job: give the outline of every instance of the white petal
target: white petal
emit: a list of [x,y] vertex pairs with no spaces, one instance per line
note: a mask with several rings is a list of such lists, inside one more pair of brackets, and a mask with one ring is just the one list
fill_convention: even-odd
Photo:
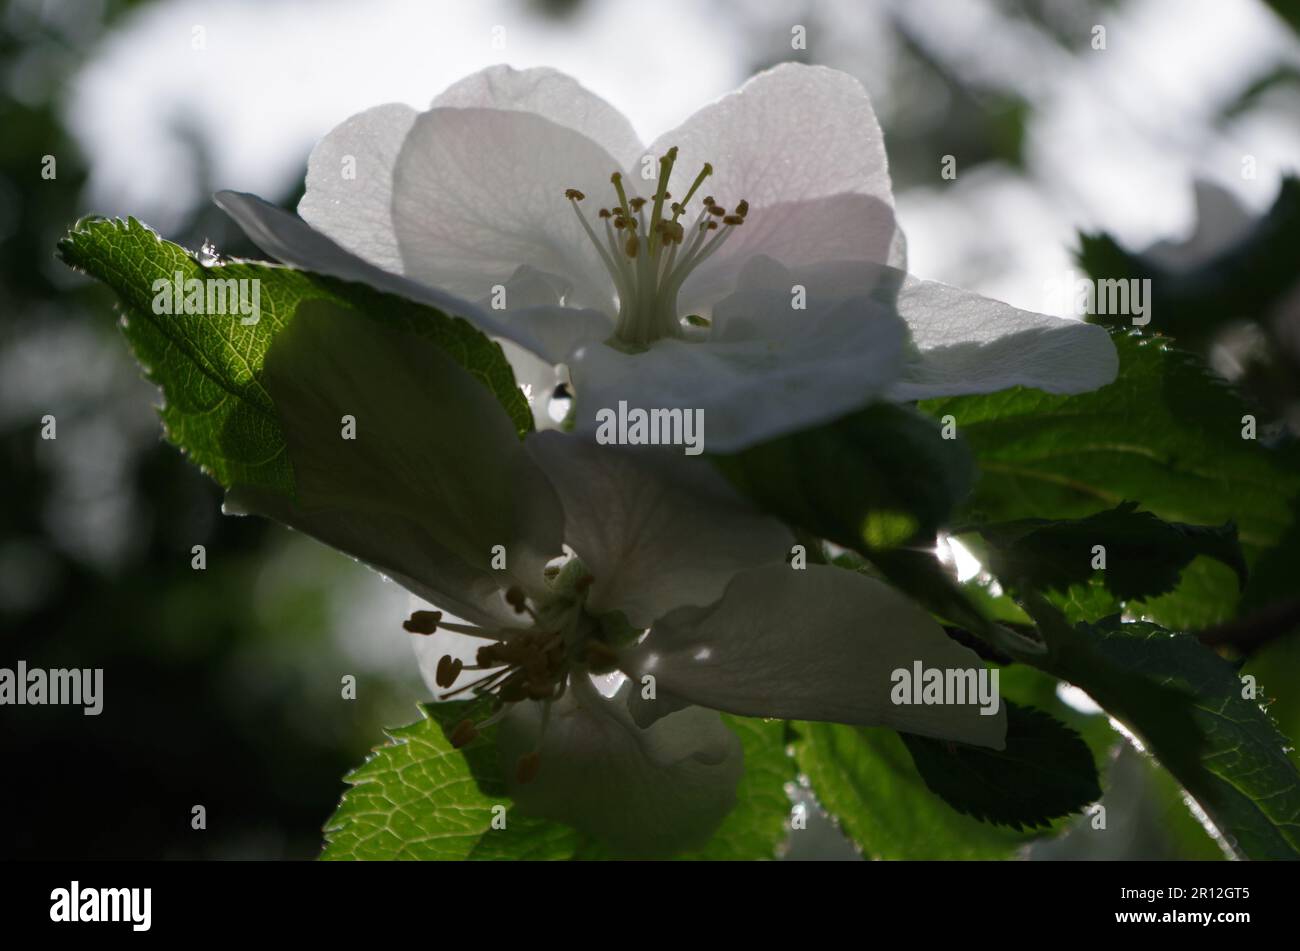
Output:
[[216,194],[215,202],[233,218],[256,244],[278,261],[313,273],[368,285],[373,288],[434,307],[448,314],[465,317],[486,333],[509,339],[555,363],[583,341],[601,339],[609,333],[609,318],[596,311],[554,307],[532,307],[514,312],[481,307],[459,296],[382,269],[343,248],[298,217],[250,194],[222,191]]
[[432,107],[481,108],[530,112],[581,133],[602,147],[619,163],[617,168],[630,167],[642,153],[643,146],[628,120],[616,109],[569,76],[547,66],[520,70],[507,65],[493,65],[459,81],[435,98]]
[[400,274],[402,262],[392,221],[392,175],[403,141],[417,118],[417,111],[403,104],[386,104],[353,116],[329,132],[313,149],[309,158],[305,193],[297,208],[300,217],[343,247],[380,268]]
[[1053,393],[1069,394],[1090,391],[1114,381],[1118,370],[1118,356],[1106,330],[1100,326],[1026,311],[951,286],[909,277],[904,281],[897,300],[897,309],[908,325],[921,358],[890,391],[893,399],[913,400],[942,396],[992,392],[1016,386],[1027,386]]
[[477,306],[522,313],[518,321],[536,329],[535,339],[546,341],[540,349],[548,355],[542,357],[507,338],[497,340],[512,368],[517,382],[529,403],[536,430],[558,428],[562,420],[554,419],[550,412],[551,397],[558,385],[568,379],[567,373],[558,366],[576,346],[606,338],[610,332],[610,323],[604,316],[595,312],[561,308],[561,302],[572,286],[565,279],[522,265],[500,290],[478,302]]
[[550,274],[527,265],[520,265],[508,279],[492,289],[489,294],[476,302],[480,308],[510,311],[518,311],[533,307],[560,306],[572,289],[571,283],[561,276]]
[[647,673],[655,676],[657,688],[696,704],[738,714],[888,726],[902,731],[1002,749],[1005,741],[1005,709],[999,701],[996,715],[982,715],[978,705],[904,705],[891,702],[892,673],[920,661],[928,668],[983,670],[984,664],[974,652],[953,642],[927,613],[884,583],[843,569],[813,564],[800,571],[783,565],[755,569],[736,576],[721,600],[708,608],[683,608],[660,620],[641,644],[626,651],[619,665],[635,680]]
[[[587,435],[597,432],[600,411],[626,400],[630,407],[702,410],[705,451],[726,453],[842,416],[885,394],[903,372],[907,329],[890,308],[876,299],[874,283],[881,269],[873,265],[812,267],[788,271],[770,259],[754,258],[742,276],[741,289],[714,307],[712,339],[701,342],[672,339],[658,341],[646,351],[630,355],[600,343],[579,348],[569,362],[578,402],[575,429]],[[804,309],[795,309],[793,287],[802,287]]]
[[[322,300],[306,301],[267,351],[261,379],[272,400],[284,434],[295,483],[294,499],[235,487],[230,504],[276,518],[374,566],[424,598],[477,621],[497,592],[512,582],[540,590],[544,561],[561,552],[562,510],[548,482],[525,453],[508,418],[488,389],[427,338],[404,332]],[[492,568],[493,546],[505,546],[507,571]],[[355,420],[355,438],[343,439],[343,416]]]
[[515,339],[521,340],[540,359],[552,365],[564,362],[574,350],[586,344],[602,341],[611,335],[613,326],[609,316],[599,311],[562,306],[572,291],[572,284],[561,276],[544,272],[527,265],[520,265],[508,281],[496,286],[488,296],[477,302],[477,306],[501,315],[500,319],[507,321]]
[[393,217],[406,275],[476,300],[486,296],[523,264],[564,277],[574,284],[574,303],[609,308],[613,283],[564,194],[567,188],[577,188],[589,197],[580,204],[594,227],[597,207],[611,200],[610,174],[619,167],[609,153],[584,135],[531,113],[485,109],[436,108],[420,116],[405,141],[395,170]]
[[896,229],[891,245],[887,261],[888,265],[901,271],[907,271],[907,243],[905,234],[900,225]]
[[[815,302],[866,294],[903,318],[910,341],[906,361],[887,393],[892,399],[911,400],[944,395],[991,392],[1019,384],[1057,393],[1084,392],[1112,382],[1118,369],[1117,355],[1104,329],[1075,320],[1029,312],[949,285],[917,279],[896,268],[864,261],[827,261],[795,269],[786,268],[774,260],[758,257],[750,260],[739,277],[739,291],[714,308],[714,339],[737,337],[731,323],[750,324],[764,309],[747,307],[749,300],[761,300],[760,292],[771,292],[776,302],[796,284],[806,288],[812,314]],[[796,313],[775,306],[770,313],[771,327],[799,326]]]
[[[512,797],[524,813],[563,822],[613,845],[616,849],[640,856],[665,856],[703,843],[735,804],[735,789],[743,771],[743,753],[738,739],[724,726],[716,712],[688,707],[656,720],[647,730],[637,727],[628,705],[642,702],[630,681],[612,699],[603,698],[585,675],[577,675],[563,699],[553,703],[545,732],[541,734],[541,704],[518,703],[501,724],[498,742]],[[514,782],[516,758],[535,749],[540,753],[540,771],[530,783]]]
[[786,63],[755,76],[735,92],[700,110],[677,129],[660,136],[649,150],[658,156],[675,144],[680,149],[671,185],[673,195],[683,194],[704,162],[710,162],[715,172],[700,189],[729,209],[743,198],[750,202],[749,217],[728,242],[688,280],[683,296],[690,301],[710,299],[731,289],[738,270],[751,255],[764,253],[790,264],[849,258],[886,262],[895,236],[892,191],[882,134],[868,96],[858,81],[847,74],[823,67]]
[[759,514],[739,499],[708,462],[661,451],[629,452],[555,432],[532,434],[526,441],[527,450],[555,487],[565,509],[565,542],[576,552],[594,578],[586,605],[590,614],[621,610],[634,627],[647,627],[655,618],[680,605],[705,605],[719,598],[734,572],[753,566],[779,562],[788,555],[793,539],[781,523]]
[[370,511],[360,507],[320,507],[305,509],[283,494],[237,485],[228,490],[223,510],[226,514],[259,515],[281,523],[349,555],[437,607],[477,625],[499,625],[510,619],[501,593],[502,573],[491,575],[438,545],[429,529],[414,520],[388,512]]
[[214,196],[214,202],[236,221],[255,244],[278,261],[296,268],[347,281],[362,283],[379,290],[430,305],[451,314],[465,317],[481,325],[491,324],[493,319],[467,300],[436,288],[426,286],[371,264],[312,227],[302,219],[254,195],[230,191],[219,191]]
[[556,364],[566,362],[577,349],[608,338],[613,331],[608,315],[593,309],[572,307],[542,306],[528,308],[509,314],[504,320],[509,336],[540,357]]

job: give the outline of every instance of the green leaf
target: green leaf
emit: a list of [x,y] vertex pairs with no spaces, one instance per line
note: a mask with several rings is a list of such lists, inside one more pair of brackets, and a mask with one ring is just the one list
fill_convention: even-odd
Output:
[[787,435],[731,455],[713,457],[715,463],[733,484],[761,507],[797,527],[840,545],[861,550],[891,550],[919,537],[931,537],[948,520],[957,502],[967,493],[973,476],[969,455],[958,440],[943,439],[939,426],[908,408],[881,402],[825,425]]
[[957,811],[974,818],[1017,829],[1049,826],[1051,821],[1079,811],[1102,796],[1092,752],[1080,735],[1045,712],[1008,702],[1006,748],[1000,751],[900,733],[925,784]]
[[507,813],[507,824],[504,829],[487,831],[478,841],[467,857],[473,861],[497,861],[508,860],[553,861],[571,859],[579,841],[579,834],[567,826],[530,816],[518,815],[512,810]]
[[[1161,340],[1114,334],[1121,364],[1117,382],[1091,393],[1063,397],[1026,389],[927,401],[921,406],[935,416],[954,415],[959,431],[974,451],[980,475],[960,521],[974,525],[1030,518],[1082,518],[1134,498],[1164,521],[1206,525],[1235,522],[1248,564],[1281,538],[1292,518],[1290,499],[1300,490],[1300,472],[1259,441],[1242,439],[1242,417],[1250,412],[1237,393],[1194,360]],[[1238,599],[1231,570],[1201,560],[1188,569],[1176,598],[1160,599],[1147,606],[1146,614],[1168,626],[1183,629],[1218,623],[1233,615]]]
[[[1091,619],[1114,612],[1120,603],[1157,596],[1174,590],[1184,569],[1199,555],[1215,559],[1232,569],[1243,587],[1248,571],[1232,522],[1217,527],[1165,522],[1151,513],[1139,511],[1136,502],[1126,502],[1112,509],[1076,520],[1027,519],[983,525],[976,529],[991,546],[987,567],[1016,590],[1032,589],[1072,595],[1076,599],[1101,587],[1113,597],[1096,598],[1078,614]],[[1104,547],[1105,568],[1094,570],[1094,546]],[[1083,585],[1084,592],[1070,590]]]
[[373,751],[365,763],[344,778],[350,787],[325,827],[327,844],[320,858],[327,860],[438,860],[522,858],[565,859],[573,853],[577,834],[559,825],[514,814],[496,760],[495,747],[489,742],[475,742],[464,750],[453,749],[446,733],[460,720],[483,710],[478,701],[422,705],[420,721],[388,731],[389,742]]
[[820,804],[839,822],[841,828],[868,857],[883,859],[1005,859],[1034,837],[1033,833],[991,825],[959,813],[927,787],[899,735],[890,729],[854,727],[827,723],[800,722],[796,726],[796,759],[800,769],[809,779]]
[[[488,711],[484,701],[432,703],[420,708],[423,720],[388,732],[390,742],[376,749],[362,766],[344,778],[351,786],[325,828],[327,843],[322,859],[618,859],[624,856],[562,824],[516,813],[498,764],[494,727],[460,751],[453,748],[446,737],[463,718],[478,719]],[[726,723],[742,739],[746,770],[737,791],[737,804],[706,845],[680,858],[722,860],[775,858],[787,836],[790,802],[784,787],[794,779],[794,762],[786,751],[783,722],[726,716]],[[505,826],[492,822],[504,808]]]
[[[283,436],[270,397],[260,381],[263,359],[273,338],[293,319],[303,301],[324,298],[433,340],[496,395],[522,435],[532,428],[531,414],[501,348],[463,319],[449,317],[435,309],[381,293],[364,286],[265,263],[235,260],[209,267],[199,263],[187,250],[162,238],[133,218],[126,220],[84,219],[58,245],[63,262],[105,283],[119,295],[124,308],[124,333],[151,380],[162,388],[167,401],[160,412],[169,438],[224,487],[235,483],[287,492],[294,487]],[[240,312],[201,314],[155,313],[155,280],[173,282],[178,273],[181,281],[257,281],[260,314],[255,323],[244,323]]]
[[1288,0],[1265,0],[1269,7],[1282,19],[1290,25],[1292,29],[1300,33],[1300,8],[1295,5]]
[[1166,767],[1199,804],[1236,854],[1250,858],[1300,858],[1300,774],[1289,751],[1291,745],[1254,700],[1243,698],[1243,685],[1232,666],[1190,636],[1175,634],[1148,622],[1123,623],[1115,617],[1094,625],[1070,625],[1042,598],[1033,598],[1029,605],[1049,648],[1046,656],[1032,661],[1043,670],[1078,685],[1141,740],[1144,746]]
[[1170,858],[1195,861],[1223,861],[1228,857],[1218,840],[1188,807],[1186,794],[1175,778],[1150,757],[1144,757],[1145,774],[1148,784],[1147,794],[1159,830],[1166,840],[1171,853]]
[[1276,544],[1260,552],[1254,562],[1249,583],[1240,603],[1241,614],[1252,614],[1267,608],[1272,603],[1282,600],[1293,601],[1295,597],[1295,552],[1300,549],[1300,499],[1292,499],[1290,517],[1285,531],[1280,534]]

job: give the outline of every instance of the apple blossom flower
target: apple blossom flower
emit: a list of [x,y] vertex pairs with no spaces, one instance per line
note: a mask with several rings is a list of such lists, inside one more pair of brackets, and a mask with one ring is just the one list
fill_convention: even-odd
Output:
[[626,402],[642,407],[705,411],[711,450],[728,452],[841,416],[881,397],[899,400],[995,391],[1022,384],[1059,394],[1091,390],[1115,378],[1117,355],[1102,328],[1031,312],[908,275],[881,131],[867,95],[856,79],[830,68],[785,64],[760,74],[645,147],[620,112],[554,69],[488,68],[451,86],[424,112],[389,103],[354,116],[329,133],[312,152],[298,218],[250,195],[222,191],[216,200],[264,250],[286,264],[365,283],[440,307],[513,344],[509,354],[536,401],[566,373],[575,389],[574,428],[590,435],[600,409]]
[[[785,563],[794,539],[780,522],[754,512],[705,461],[652,451],[630,452],[559,432],[532,433],[522,442],[491,392],[428,338],[319,299],[306,302],[266,352],[261,379],[278,413],[294,478],[294,495],[237,485],[228,494],[227,509],[269,516],[365,561],[438,609],[415,612],[408,621],[426,675],[441,701],[480,696],[497,708],[487,721],[463,723],[451,732],[454,745],[470,742],[488,723],[499,724],[498,749],[519,809],[573,825],[633,852],[668,852],[704,839],[730,809],[743,766],[741,746],[716,712],[873,725],[999,748],[1005,738],[1005,712],[985,716],[973,705],[908,706],[891,703],[891,672],[914,665],[965,670],[983,666],[974,653],[952,641],[926,612],[881,582],[848,570],[816,564],[799,569]],[[355,439],[340,439],[339,421],[346,413],[355,421]]]

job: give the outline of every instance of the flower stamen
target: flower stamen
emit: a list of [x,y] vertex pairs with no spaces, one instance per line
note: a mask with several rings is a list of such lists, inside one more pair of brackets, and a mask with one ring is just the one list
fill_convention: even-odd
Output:
[[[515,777],[520,784],[533,781],[540,770],[540,750],[553,703],[565,696],[572,677],[616,670],[618,654],[605,642],[604,626],[585,613],[584,606],[594,579],[576,558],[543,572],[552,591],[533,603],[523,589],[512,586],[504,592],[505,602],[519,614],[526,614],[535,624],[530,628],[503,627],[493,628],[444,621],[442,611],[417,610],[402,624],[406,630],[423,635],[446,631],[490,641],[478,647],[471,665],[447,653],[438,659],[434,676],[440,702],[467,695],[491,699],[491,712],[477,723],[466,717],[447,733],[449,743],[457,750],[473,742],[498,722],[518,703],[529,701],[541,703],[541,726],[535,750],[518,758]],[[482,672],[461,685],[456,684],[464,671]],[[608,234],[614,234],[607,219]]]
[[742,198],[731,213],[710,195],[702,199],[703,208],[689,227],[680,221],[696,194],[715,169],[706,161],[681,201],[673,201],[668,185],[679,152],[675,145],[659,158],[659,175],[652,203],[639,196],[628,196],[620,171],[610,177],[618,202],[610,208],[599,208],[598,217],[605,220],[605,241],[600,240],[577,205],[586,196],[572,187],[564,192],[611,277],[620,308],[611,344],[627,351],[638,351],[665,337],[686,337],[682,314],[678,313],[677,296],[690,273],[719,249],[731,231],[745,222],[750,205]]

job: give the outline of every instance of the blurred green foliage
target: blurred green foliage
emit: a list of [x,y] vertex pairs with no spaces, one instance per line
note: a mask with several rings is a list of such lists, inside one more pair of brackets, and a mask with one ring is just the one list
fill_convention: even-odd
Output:
[[[260,520],[220,517],[221,490],[160,439],[153,390],[143,380],[111,318],[116,299],[108,289],[70,272],[53,257],[54,241],[82,214],[87,168],[58,112],[64,84],[89,48],[138,3],[109,3],[96,23],[94,5],[82,5],[74,33],[30,3],[0,7],[0,54],[8,81],[0,97],[0,336],[0,659],[0,667],[104,667],[104,709],[96,718],[68,706],[6,707],[0,710],[0,761],[6,765],[0,808],[9,818],[0,837],[0,858],[316,857],[323,825],[343,788],[341,778],[373,744],[382,723],[407,719],[420,693],[414,671],[396,683],[340,647],[340,615],[352,598],[373,597],[384,585],[347,559]],[[211,226],[207,212],[185,230],[200,243]],[[358,678],[357,701],[342,700],[341,677]],[[44,415],[55,416],[57,439],[39,438]],[[206,570],[191,568],[193,545],[206,547]],[[206,807],[206,831],[191,828],[194,805]],[[56,157],[56,178],[41,177],[44,155]]]

